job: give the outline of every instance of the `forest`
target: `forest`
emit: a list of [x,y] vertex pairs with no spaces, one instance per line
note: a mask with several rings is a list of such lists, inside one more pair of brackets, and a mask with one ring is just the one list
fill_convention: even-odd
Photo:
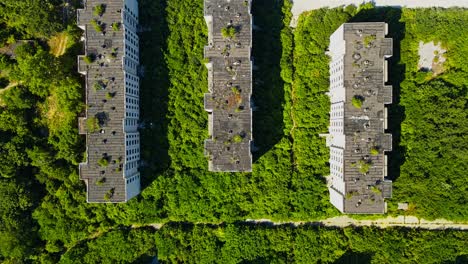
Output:
[[116,263],[148,263],[156,253],[160,263],[327,263],[429,263],[466,263],[468,259],[468,233],[454,230],[434,231],[399,228],[391,228],[381,229],[368,227],[360,228],[351,227],[340,229],[306,225],[297,227],[286,225],[274,226],[237,223],[218,226],[171,223],[157,231],[145,228],[126,230],[113,230],[97,238],[82,242],[62,256],[60,263]]
[[[455,231],[428,231],[399,229],[347,228],[343,230],[312,227],[293,228],[288,226],[273,227],[246,225],[237,221],[266,218],[278,221],[313,221],[339,215],[330,204],[324,176],[328,174],[328,150],[319,134],[327,132],[329,101],[325,93],[328,89],[328,59],[325,55],[329,35],[342,23],[349,21],[386,21],[390,26],[390,36],[395,39],[395,53],[389,64],[395,100],[390,109],[390,130],[394,138],[394,150],[390,155],[390,169],[394,185],[394,197],[389,202],[389,214],[402,214],[396,208],[398,202],[409,202],[410,210],[404,213],[431,219],[440,218],[465,222],[468,214],[467,191],[467,111],[468,47],[463,36],[467,36],[468,11],[457,9],[415,9],[375,8],[371,5],[317,10],[303,14],[295,31],[289,27],[291,16],[289,1],[255,0],[252,7],[255,23],[253,55],[255,63],[253,100],[258,109],[254,114],[255,161],[252,173],[209,173],[202,143],[207,137],[207,115],[203,108],[203,94],[207,89],[207,72],[204,65],[203,48],[207,41],[207,30],[203,15],[203,1],[177,0],[140,0],[140,22],[145,30],[140,33],[141,62],[145,72],[141,82],[142,152],[143,193],[126,204],[86,204],[85,184],[78,177],[78,163],[84,159],[85,141],[78,134],[77,119],[84,111],[83,78],[76,73],[76,56],[82,54],[81,30],[76,27],[74,18],[63,18],[62,0],[1,0],[0,8],[0,261],[7,263],[50,263],[65,262],[94,263],[102,257],[110,263],[149,262],[156,254],[162,263],[175,263],[190,259],[207,264],[215,257],[228,263],[299,262],[318,258],[325,262],[348,263],[356,255],[374,262],[404,262],[412,259],[436,263],[466,263],[466,233]],[[418,71],[418,41],[440,41],[448,51],[443,74]],[[168,223],[159,232],[147,226],[154,223]],[[208,225],[177,224],[172,222],[203,223]],[[294,247],[294,243],[309,244],[303,247]],[[369,245],[369,239],[377,239],[376,244]],[[72,1],[76,8],[79,1]]]

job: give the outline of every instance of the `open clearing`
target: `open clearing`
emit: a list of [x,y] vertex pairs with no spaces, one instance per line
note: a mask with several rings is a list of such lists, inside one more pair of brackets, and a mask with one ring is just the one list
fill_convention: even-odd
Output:
[[66,50],[67,46],[68,38],[68,34],[64,32],[58,34],[53,37],[48,41],[48,45],[49,45],[51,49],[51,53],[55,56],[58,57],[64,54]]
[[446,60],[443,54],[447,51],[441,47],[439,43],[435,44],[434,42],[424,43],[421,41],[419,44],[418,54],[420,59],[419,58],[418,69],[425,71],[433,71],[435,75],[440,74],[443,70],[443,64]]

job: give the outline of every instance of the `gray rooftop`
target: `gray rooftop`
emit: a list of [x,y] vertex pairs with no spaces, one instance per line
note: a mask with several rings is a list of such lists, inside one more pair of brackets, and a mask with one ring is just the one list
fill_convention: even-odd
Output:
[[[344,156],[344,168],[343,172],[347,196],[344,202],[344,212],[349,213],[383,213],[385,209],[384,198],[391,198],[391,182],[384,180],[386,169],[384,165],[385,156],[384,151],[392,151],[392,139],[391,134],[384,134],[384,125],[386,121],[385,104],[392,103],[392,87],[385,85],[386,66],[384,68],[385,58],[392,56],[392,38],[386,38],[386,23],[380,22],[378,23],[344,23],[344,38],[346,42],[344,61],[344,85],[346,92],[346,102],[344,108],[344,133],[346,137]],[[362,108],[357,108],[352,105],[352,99],[357,96],[363,99]],[[359,166],[363,163],[371,164],[367,173],[360,173]],[[378,149],[378,154],[371,155],[371,149]]]
[[[112,23],[122,21],[123,0],[109,0],[105,1],[89,0],[85,2],[85,8],[78,11],[78,25],[85,28],[85,49],[86,55],[96,55],[96,61],[90,64],[85,64],[83,55],[79,57],[79,71],[86,76],[86,118],[98,117],[100,121],[100,127],[94,134],[86,128],[86,119],[80,120],[80,133],[86,134],[87,157],[87,163],[80,164],[80,178],[87,181],[87,193],[89,202],[126,202],[126,196],[124,172],[125,150],[125,136],[123,126],[125,115],[125,90],[123,64],[124,48],[124,33],[122,29],[115,31],[111,28]],[[93,14],[93,7],[102,3],[106,5],[105,12],[101,17]],[[96,31],[90,22],[94,19],[103,24],[105,34]],[[104,167],[97,163],[103,158],[107,158],[109,165]],[[99,83],[102,88],[96,90],[95,86]],[[111,99],[108,94],[113,95]]]
[[[250,13],[250,1],[238,0],[205,0],[204,12],[208,27],[209,35],[208,45],[205,49],[205,56],[207,60],[209,93],[205,94],[205,108],[209,113],[209,133],[211,138],[205,141],[205,151],[209,158],[209,171],[251,171],[252,161],[251,149],[252,131],[252,110],[250,104],[250,100],[252,92],[252,64],[250,59],[252,35],[252,19]],[[222,35],[223,28],[233,28],[236,32],[233,37],[227,37]]]

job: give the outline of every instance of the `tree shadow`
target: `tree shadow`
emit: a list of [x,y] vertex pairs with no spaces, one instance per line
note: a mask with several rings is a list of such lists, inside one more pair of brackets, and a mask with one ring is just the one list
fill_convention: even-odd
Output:
[[401,50],[400,45],[405,36],[405,23],[400,21],[402,12],[401,8],[395,7],[375,7],[377,8],[363,10],[359,11],[349,22],[386,22],[388,25],[388,37],[393,39],[393,55],[388,61],[388,69],[389,73],[388,84],[393,86],[393,100],[392,104],[387,106],[388,110],[388,128],[386,132],[392,134],[393,147],[391,152],[388,153],[388,178],[394,181],[400,176],[400,166],[405,162],[405,149],[400,145],[401,139],[401,125],[405,118],[405,108],[400,105],[401,91],[400,84],[404,81],[405,77],[406,65],[401,63]]
[[257,0],[252,2],[252,11],[254,28],[253,33],[253,40],[252,57],[254,62],[253,81],[253,93],[252,98],[256,109],[253,113],[253,134],[255,149],[253,153],[254,162],[274,146],[284,135],[283,131],[284,127],[283,119],[284,89],[284,83],[280,75],[281,71],[280,62],[282,55],[281,31],[283,27],[283,17],[282,8],[284,0]]
[[168,106],[169,72],[164,54],[167,49],[167,44],[166,40],[169,32],[168,25],[166,19],[166,1],[162,0],[140,0],[139,5],[140,33],[139,31],[140,43],[140,119],[141,164],[142,184],[141,189],[149,185],[156,177],[159,174],[168,168],[170,161],[168,152],[169,144],[167,136],[168,132],[168,118],[167,120]]

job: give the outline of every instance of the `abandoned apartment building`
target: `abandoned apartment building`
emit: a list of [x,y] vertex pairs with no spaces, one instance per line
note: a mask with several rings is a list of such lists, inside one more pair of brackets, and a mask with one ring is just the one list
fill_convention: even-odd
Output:
[[381,214],[386,212],[386,205],[385,198],[391,198],[392,182],[386,179],[387,173],[387,157],[384,152],[392,150],[392,135],[384,133],[387,126],[387,111],[385,104],[392,104],[392,87],[385,84],[388,80],[387,73],[387,58],[392,57],[392,38],[385,38],[388,32],[388,24],[381,22],[375,23],[346,23],[342,25],[331,35],[328,55],[331,57],[330,68],[330,87],[329,94],[331,101],[330,124],[327,139],[327,145],[330,149],[330,176],[328,180],[331,203],[339,210],[344,213],[357,214]]
[[233,1],[219,0],[204,0],[204,15],[208,28],[208,44],[205,48],[204,54],[207,61],[206,66],[208,70],[208,92],[204,97],[205,110],[209,113],[208,122],[209,138],[205,142],[205,153],[208,157],[210,171],[219,172],[250,172],[252,168],[251,144],[252,140],[252,112],[251,105],[252,83],[252,63],[251,59],[252,31],[251,1],[237,0]]
[[138,17],[138,0],[85,0],[83,9],[78,10],[77,24],[84,30],[84,37],[85,55],[78,58],[78,64],[79,72],[84,75],[86,86],[86,116],[79,119],[79,126],[80,134],[86,134],[86,162],[79,164],[79,177],[86,182],[88,202],[125,202],[140,193],[140,175],[139,171],[140,149],[140,138],[138,130],[139,116],[139,78],[137,73],[139,64],[139,39],[137,35]]

